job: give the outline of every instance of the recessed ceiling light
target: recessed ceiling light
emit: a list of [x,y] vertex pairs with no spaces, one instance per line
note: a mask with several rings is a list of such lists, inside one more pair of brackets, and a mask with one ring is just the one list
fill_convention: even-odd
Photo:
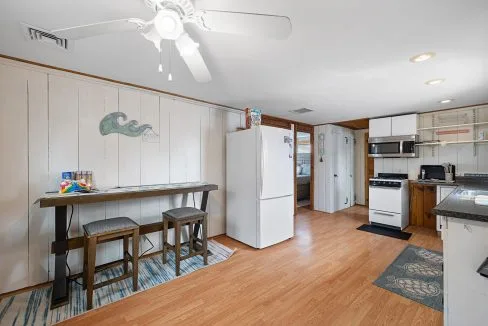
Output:
[[435,79],[427,81],[424,83],[427,85],[437,85],[442,83],[446,80],[444,79]]
[[428,52],[424,53],[414,56],[409,59],[409,61],[413,63],[417,63],[422,62],[428,60],[432,58],[436,55],[434,52]]
[[454,101],[454,99],[447,99],[439,101],[439,103],[444,104],[446,104]]

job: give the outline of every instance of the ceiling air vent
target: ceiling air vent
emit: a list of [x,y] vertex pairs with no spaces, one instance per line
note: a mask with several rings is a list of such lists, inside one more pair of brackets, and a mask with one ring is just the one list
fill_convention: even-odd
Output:
[[314,111],[313,110],[306,108],[299,108],[301,109],[291,110],[290,112],[298,114],[302,114],[310,112]]
[[57,37],[55,35],[36,27],[23,23],[21,23],[24,31],[25,36],[28,40],[40,42],[53,45],[64,50],[69,50],[69,44],[67,39]]

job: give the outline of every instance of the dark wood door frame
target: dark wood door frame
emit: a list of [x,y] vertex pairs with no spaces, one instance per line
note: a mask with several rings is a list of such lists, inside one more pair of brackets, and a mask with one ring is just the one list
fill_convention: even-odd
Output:
[[297,133],[299,132],[310,133],[310,145],[311,149],[310,168],[310,209],[314,211],[314,130],[313,126],[297,123],[295,125],[294,138],[295,144],[294,167],[294,176],[295,198],[295,215],[297,211],[297,178],[296,174],[297,154]]
[[[369,207],[369,179],[370,177],[374,177],[374,159],[369,157],[368,154],[368,146],[369,131],[364,134],[364,167],[364,191],[365,205]],[[371,168],[373,172],[371,176],[370,171],[370,170]]]

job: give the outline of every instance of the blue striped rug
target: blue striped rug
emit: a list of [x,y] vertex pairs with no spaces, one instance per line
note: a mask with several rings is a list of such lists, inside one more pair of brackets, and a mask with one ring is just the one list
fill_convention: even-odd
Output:
[[[86,311],[86,297],[82,287],[74,282],[70,282],[70,304],[51,310],[49,309],[52,287],[46,287],[4,298],[0,302],[0,325],[52,325],[80,314]],[[176,278],[174,252],[168,252],[168,264],[163,265],[161,254],[139,260],[139,292],[164,283]],[[93,304],[95,308],[117,301],[133,294],[132,287],[132,279],[129,278],[98,289],[94,291]],[[208,248],[212,254],[208,258],[209,266],[226,260],[232,255],[234,251],[211,239],[208,243]],[[201,256],[196,256],[181,262],[181,276],[188,274],[205,267]],[[122,265],[116,266],[96,274],[96,283],[124,274]],[[77,281],[82,282],[81,278]]]

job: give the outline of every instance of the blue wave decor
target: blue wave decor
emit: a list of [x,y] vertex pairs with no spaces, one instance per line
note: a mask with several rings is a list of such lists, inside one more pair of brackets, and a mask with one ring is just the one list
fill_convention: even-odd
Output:
[[100,133],[104,136],[109,134],[116,133],[122,134],[131,137],[137,137],[144,133],[147,129],[152,129],[152,126],[148,124],[139,125],[139,123],[135,120],[131,120],[125,124],[121,125],[119,122],[119,118],[122,118],[123,122],[127,120],[127,115],[122,112],[114,112],[106,115],[101,121],[99,127]]

